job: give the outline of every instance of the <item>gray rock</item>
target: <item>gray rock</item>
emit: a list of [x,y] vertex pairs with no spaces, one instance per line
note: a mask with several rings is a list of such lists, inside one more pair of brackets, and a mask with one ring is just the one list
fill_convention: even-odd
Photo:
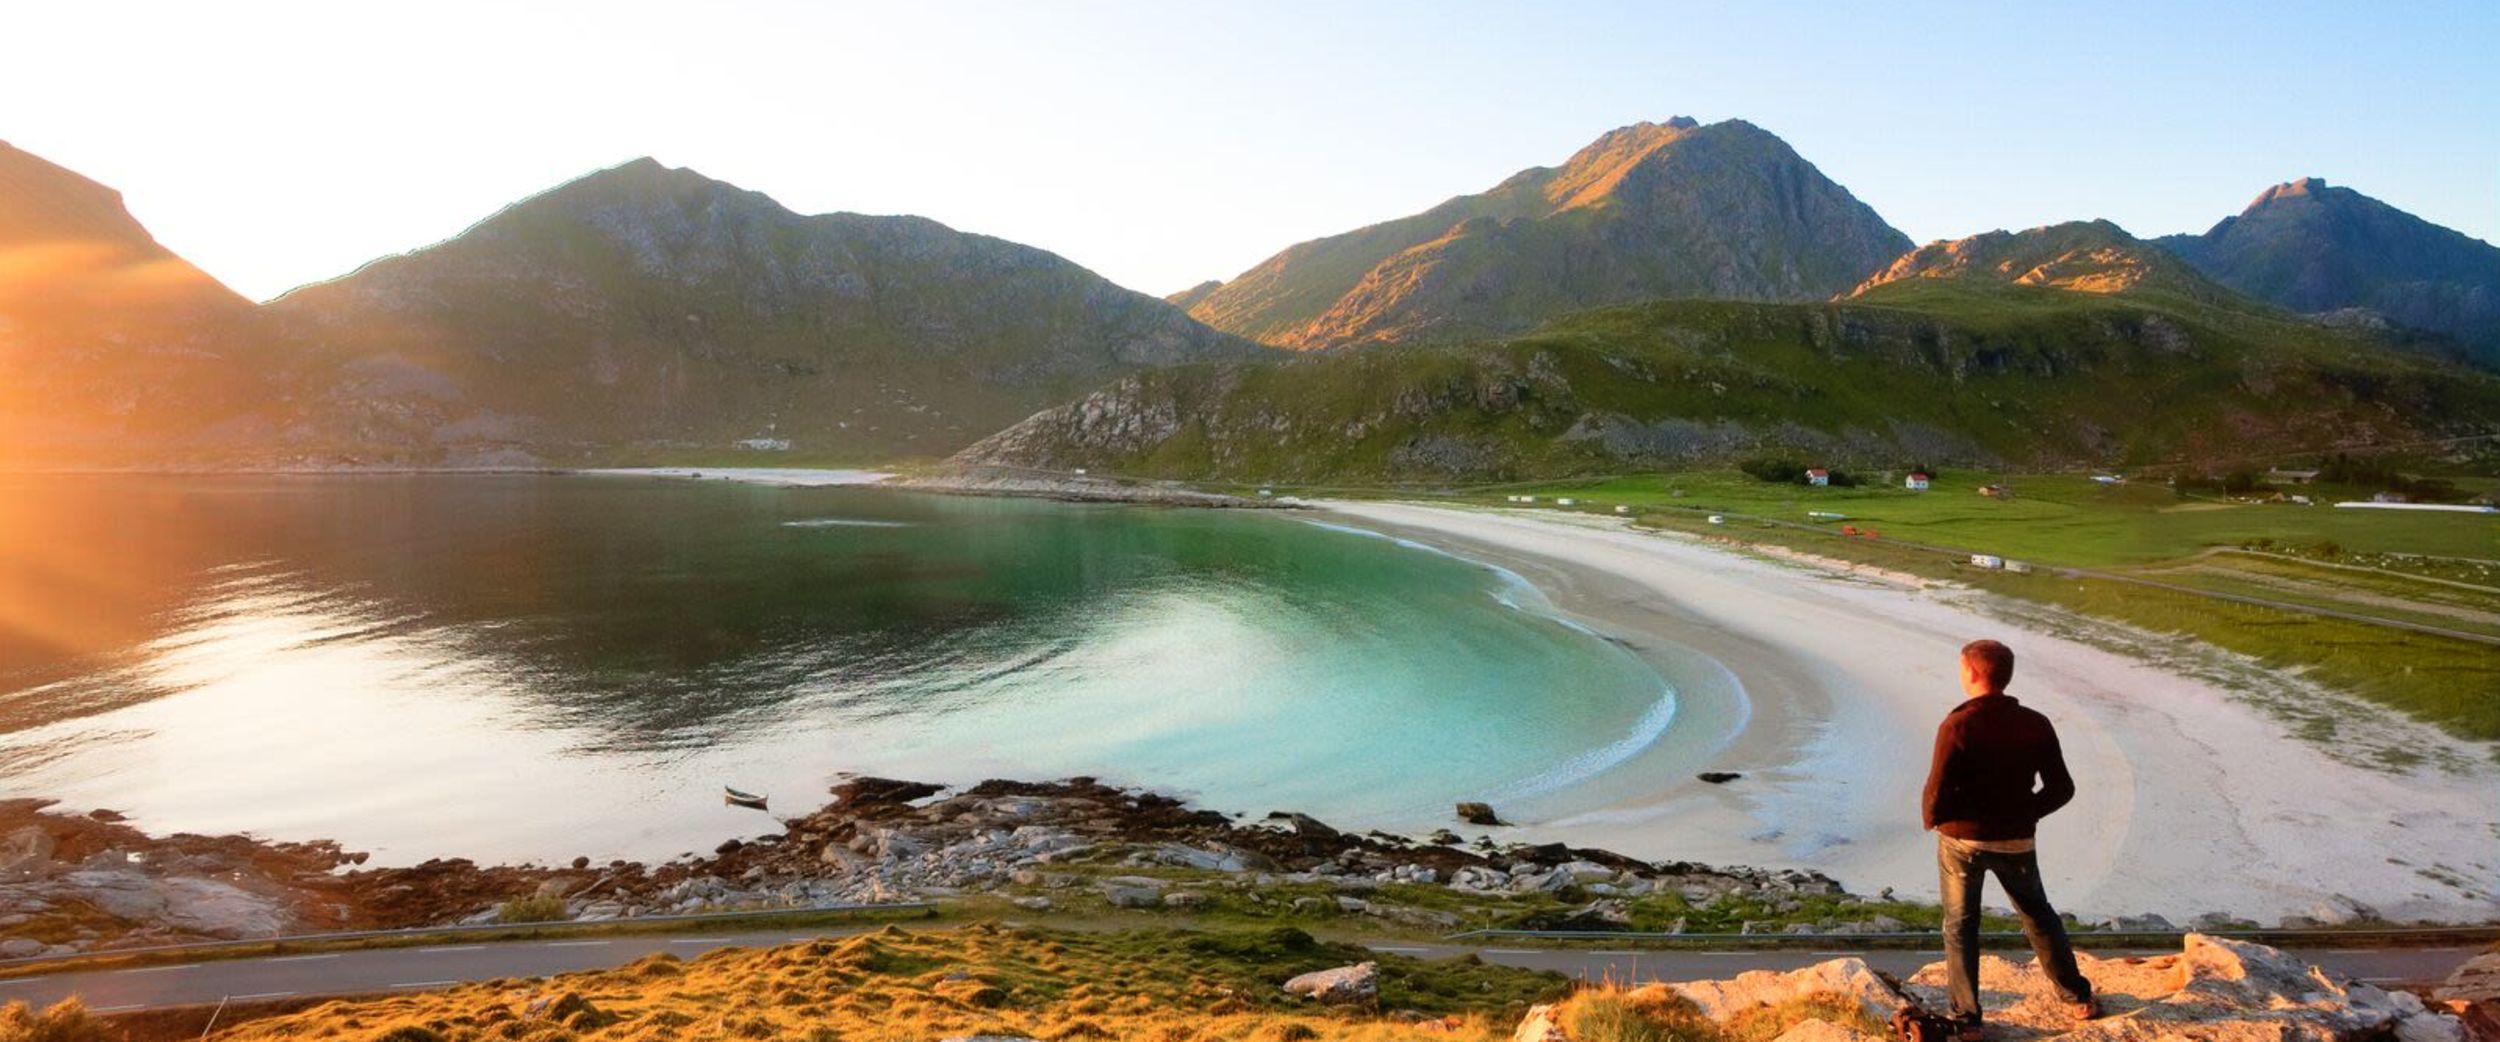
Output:
[[16,877],[21,878],[37,875],[49,868],[57,846],[48,832],[38,825],[27,825],[11,832],[5,837],[0,837],[0,878]]
[[0,940],[0,959],[20,959],[37,957],[45,952],[47,946],[41,942],[28,938],[10,938],[5,940]]
[[1377,1001],[1379,988],[1377,963],[1367,961],[1362,963],[1299,975],[1286,982],[1284,989],[1287,993],[1308,998],[1326,1005],[1367,1005]]
[[1101,888],[1106,900],[1116,908],[1156,908],[1162,906],[1163,895],[1160,890],[1147,887],[1107,884]]

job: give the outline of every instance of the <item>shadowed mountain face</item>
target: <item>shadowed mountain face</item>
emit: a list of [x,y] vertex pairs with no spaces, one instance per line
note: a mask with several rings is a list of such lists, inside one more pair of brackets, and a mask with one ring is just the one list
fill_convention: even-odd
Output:
[[178,445],[194,451],[265,433],[262,346],[253,305],[159,245],[125,209],[119,193],[38,157],[0,142],[0,374],[0,464],[127,463],[161,456]]
[[2426,221],[2356,191],[2308,178],[2266,189],[2240,215],[2226,218],[2202,235],[2172,235],[2153,240],[2227,286],[2296,311],[2316,313],[2361,309],[2371,314],[2337,316],[2366,322],[2373,318],[2455,337],[2486,365],[2500,364],[2500,248]]
[[948,452],[1068,394],[1138,367],[1257,354],[1259,348],[1202,326],[1168,303],[1123,289],[1051,253],[909,217],[795,214],[765,196],[645,159],[593,174],[511,207],[453,239],[289,294],[271,305],[298,338],[319,348],[305,375],[327,427],[365,444],[438,447],[453,456],[524,452],[557,461],[623,446],[720,450],[745,439],[785,439],[798,451],[863,459]]
[[1770,452],[1850,465],[1899,466],[1912,462],[2044,467],[2211,460],[2500,431],[2500,378],[2407,353],[2372,331],[2334,328],[2240,297],[2106,222],[2087,222],[1931,244],[1910,253],[1842,299],[1810,305],[1676,299],[1576,313],[1515,339],[1321,353],[1266,365],[1186,366],[1131,377],[988,438],[960,455],[961,461],[1254,481],[1519,479],[1720,462]]
[[1642,123],[1608,133],[1556,168],[1527,169],[1484,193],[1454,198],[1424,213],[1293,246],[1227,283],[1195,287],[1171,298],[1211,326],[1279,346],[1310,349],[1383,341],[1428,341],[1517,333],[1564,312],[1655,297],[1709,297],[1751,300],[1816,300],[1846,289],[1910,247],[1907,239],[1769,132],[1739,120],[1703,126],[1681,116],[1664,124]]

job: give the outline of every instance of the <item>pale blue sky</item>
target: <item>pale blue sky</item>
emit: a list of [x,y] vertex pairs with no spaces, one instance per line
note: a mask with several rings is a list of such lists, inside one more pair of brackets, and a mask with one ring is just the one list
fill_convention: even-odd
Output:
[[1131,287],[1158,294],[1237,273],[1288,243],[1410,213],[1528,166],[1554,164],[1605,130],[1641,119],[1742,117],[1774,131],[1917,241],[2099,215],[2146,236],[2207,227],[2274,182],[2317,174],[2489,241],[2500,232],[2500,3],[2021,4],[969,3],[127,3],[90,0],[0,9],[0,137],[118,187],[161,240],[255,298],[451,235],[501,205],[594,168],[645,154],[770,194],[796,210],[913,213],[1054,250]]

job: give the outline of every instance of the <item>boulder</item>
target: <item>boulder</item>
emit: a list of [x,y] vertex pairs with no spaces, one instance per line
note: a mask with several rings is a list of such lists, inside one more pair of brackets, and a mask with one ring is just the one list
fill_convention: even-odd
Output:
[[51,863],[57,845],[50,834],[39,825],[26,825],[0,838],[0,878],[13,877],[28,877],[41,874]]
[[1109,884],[1101,888],[1106,900],[1115,907],[1140,909],[1161,907],[1164,897],[1160,890],[1149,887]]
[[2481,954],[2467,960],[2433,991],[2432,998],[2459,1019],[2461,1035],[2472,1042],[2500,1042],[2500,950]]
[[1455,808],[1457,819],[1465,823],[1480,826],[1499,826],[1504,824],[1488,803],[1472,802],[1459,802]]
[[0,959],[26,959],[42,955],[47,945],[30,938],[9,938],[0,941]]
[[1513,1034],[1513,1042],[1573,1042],[1557,1021],[1557,1004],[1539,1004],[1531,1007]]
[[1366,962],[1303,974],[1286,981],[1284,988],[1285,992],[1329,1005],[1368,1005],[1377,1002],[1379,987],[1377,962]]
[[1761,970],[1744,973],[1730,980],[1669,984],[1672,990],[1695,1005],[1710,1019],[1722,1022],[1744,1010],[1780,1004],[1819,993],[1834,993],[1854,999],[1871,1018],[1885,1023],[1906,1001],[1903,995],[1862,960],[1854,957],[1833,960],[1789,972]]
[[1742,775],[1736,772],[1714,771],[1697,774],[1697,779],[1703,782],[1716,785],[1728,783],[1740,779]]

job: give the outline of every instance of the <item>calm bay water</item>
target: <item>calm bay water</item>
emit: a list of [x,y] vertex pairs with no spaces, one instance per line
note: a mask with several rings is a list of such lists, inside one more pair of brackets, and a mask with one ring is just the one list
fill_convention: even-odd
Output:
[[770,793],[782,814],[813,809],[841,770],[951,781],[1090,774],[1187,793],[1226,810],[1302,809],[1343,824],[1409,828],[1441,824],[1455,799],[1548,800],[1626,760],[1668,726],[1674,699],[1660,675],[1633,655],[1553,615],[1524,583],[1471,562],[1277,512],[1210,512],[629,478],[0,476],[0,792],[122,810],[152,830],[247,831],[276,838],[331,837],[395,863],[453,854],[487,858],[666,857],[772,824],[719,802],[721,784]]

